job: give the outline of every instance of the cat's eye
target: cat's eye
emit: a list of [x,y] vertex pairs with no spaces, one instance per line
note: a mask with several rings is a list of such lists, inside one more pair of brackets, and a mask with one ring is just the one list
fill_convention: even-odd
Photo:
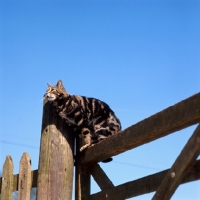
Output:
[[57,90],[56,89],[52,89],[52,92],[57,92]]

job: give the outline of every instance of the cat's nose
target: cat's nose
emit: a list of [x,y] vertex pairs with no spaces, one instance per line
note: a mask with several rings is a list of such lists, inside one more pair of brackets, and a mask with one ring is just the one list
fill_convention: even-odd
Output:
[[46,98],[50,97],[48,96],[50,95],[45,93],[44,96]]

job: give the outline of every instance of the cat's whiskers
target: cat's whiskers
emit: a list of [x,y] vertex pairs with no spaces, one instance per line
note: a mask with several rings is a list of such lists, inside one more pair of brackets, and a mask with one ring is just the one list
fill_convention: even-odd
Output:
[[43,102],[45,98],[44,96],[43,98],[38,101]]

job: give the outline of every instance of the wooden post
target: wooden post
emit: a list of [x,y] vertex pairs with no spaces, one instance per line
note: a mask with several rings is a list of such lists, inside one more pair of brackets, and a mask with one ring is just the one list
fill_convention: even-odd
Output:
[[57,199],[62,200],[71,200],[72,198],[73,169],[74,165],[73,149],[74,147],[74,134],[63,120],[57,115],[56,111],[52,105],[48,102],[44,102],[43,114],[42,129],[41,142],[40,149],[39,166],[38,171],[37,194],[37,200],[53,200]]
[[76,162],[75,179],[75,200],[87,200],[89,198],[90,192],[90,174],[88,166],[82,166],[80,163],[80,156],[79,152],[81,141],[77,136],[76,141]]
[[76,183],[75,196],[75,200],[87,200],[89,198],[90,192],[90,174],[87,166],[85,166],[77,165],[76,168]]
[[2,200],[12,200],[13,181],[13,168],[14,168],[11,156],[6,156],[6,158],[3,168],[2,185],[1,192],[1,196]]

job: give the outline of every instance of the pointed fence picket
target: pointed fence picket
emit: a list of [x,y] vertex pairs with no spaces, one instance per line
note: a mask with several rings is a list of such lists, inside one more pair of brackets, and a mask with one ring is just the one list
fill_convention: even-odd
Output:
[[19,177],[18,184],[18,200],[30,200],[31,181],[31,161],[28,153],[24,152],[20,161]]
[[1,194],[1,199],[4,200],[12,200],[12,192],[18,190],[18,200],[30,200],[30,193],[32,186],[32,182],[33,178],[32,174],[38,175],[36,173],[32,173],[31,168],[31,163],[29,155],[27,152],[23,153],[20,163],[19,174],[15,175],[13,175],[13,171],[14,167],[13,162],[11,156],[6,156],[6,159],[3,168],[3,172],[2,177],[0,182]]
[[12,200],[13,181],[13,162],[11,156],[6,156],[6,158],[3,168],[2,180],[1,195],[2,200]]

